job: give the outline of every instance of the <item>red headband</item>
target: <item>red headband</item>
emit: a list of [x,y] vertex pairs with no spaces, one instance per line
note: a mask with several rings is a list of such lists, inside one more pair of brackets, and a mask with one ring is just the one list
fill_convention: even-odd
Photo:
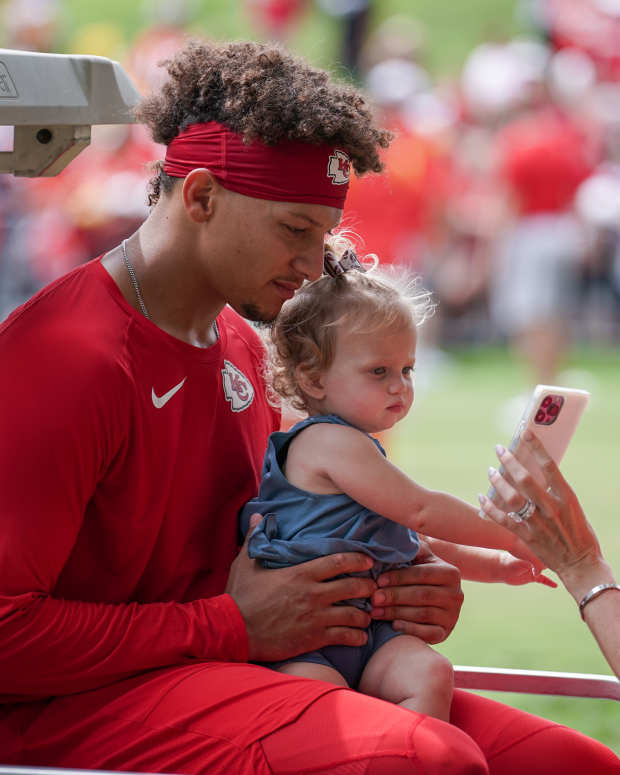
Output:
[[274,146],[268,146],[258,140],[245,145],[240,134],[231,131],[216,121],[191,125],[171,141],[167,148],[163,171],[170,176],[183,178],[195,168],[208,168],[225,188],[255,198],[278,201],[302,202],[325,205],[343,209],[349,182],[350,158],[345,152],[328,145],[314,145],[302,142],[285,140]]

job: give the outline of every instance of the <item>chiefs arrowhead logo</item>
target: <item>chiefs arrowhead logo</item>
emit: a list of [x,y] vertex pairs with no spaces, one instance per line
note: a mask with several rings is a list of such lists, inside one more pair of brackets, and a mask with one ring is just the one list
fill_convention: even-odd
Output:
[[224,367],[221,371],[225,398],[230,404],[232,412],[239,412],[245,410],[252,403],[254,396],[254,389],[248,378],[236,367],[230,362],[224,359]]
[[333,185],[343,185],[349,183],[351,162],[347,154],[339,150],[335,150],[333,155],[329,157],[327,174],[331,179]]

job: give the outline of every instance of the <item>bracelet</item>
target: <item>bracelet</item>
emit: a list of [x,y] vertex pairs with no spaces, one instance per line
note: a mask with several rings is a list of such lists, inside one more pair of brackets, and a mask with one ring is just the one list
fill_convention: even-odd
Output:
[[601,584],[594,587],[589,591],[586,594],[579,603],[579,609],[582,620],[585,620],[584,613],[584,609],[586,605],[603,593],[608,590],[613,589],[620,591],[620,585],[613,583],[604,583],[606,584]]

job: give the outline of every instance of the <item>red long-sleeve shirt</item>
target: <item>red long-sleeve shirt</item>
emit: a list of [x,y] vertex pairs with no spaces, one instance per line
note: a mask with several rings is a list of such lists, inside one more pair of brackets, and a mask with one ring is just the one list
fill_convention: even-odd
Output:
[[219,342],[208,349],[195,348],[166,334],[129,306],[98,259],[80,267],[43,290],[0,325],[0,685],[0,701],[7,702],[72,693],[103,685],[147,669],[201,659],[246,660],[247,636],[241,615],[231,598],[223,593],[230,565],[237,548],[237,510],[255,494],[268,435],[278,424],[277,414],[266,404],[261,374],[262,347],[254,331],[228,307],[218,318]]

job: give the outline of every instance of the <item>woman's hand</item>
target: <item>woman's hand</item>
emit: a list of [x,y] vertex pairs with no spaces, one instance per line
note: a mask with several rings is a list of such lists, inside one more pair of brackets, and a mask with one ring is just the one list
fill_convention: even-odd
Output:
[[490,479],[505,507],[516,512],[524,506],[526,500],[531,500],[536,507],[530,517],[520,522],[515,521],[485,496],[479,496],[481,507],[487,516],[515,533],[552,569],[556,571],[565,586],[578,604],[593,590],[607,584],[605,592],[592,598],[582,609],[582,615],[597,641],[612,670],[620,678],[620,595],[612,570],[604,559],[596,536],[586,517],[576,496],[541,443],[531,431],[526,431],[523,437],[526,446],[534,456],[535,463],[540,466],[544,479],[543,486],[534,479],[532,472],[503,447],[497,447],[498,457],[505,469],[504,475],[494,470],[490,475]]
[[[545,484],[541,485],[532,474],[512,453],[500,446],[496,448],[498,457],[505,470],[503,475],[493,469],[488,477],[508,510],[517,512],[529,498],[535,505],[535,511],[529,519],[517,522],[485,496],[479,496],[481,508],[488,517],[517,535],[546,565],[557,573],[572,593],[577,578],[589,575],[589,568],[598,568],[602,560],[600,546],[575,494],[541,443],[533,433],[527,430],[522,439],[543,472]],[[584,579],[585,587],[590,582]]]
[[392,620],[394,628],[408,634],[414,635],[431,644],[438,643],[446,639],[456,624],[463,601],[460,573],[457,568],[433,554],[424,540],[420,540],[420,548],[414,564],[405,568],[390,571],[380,576],[377,581],[379,588],[371,597],[373,608],[371,614],[374,619]]

